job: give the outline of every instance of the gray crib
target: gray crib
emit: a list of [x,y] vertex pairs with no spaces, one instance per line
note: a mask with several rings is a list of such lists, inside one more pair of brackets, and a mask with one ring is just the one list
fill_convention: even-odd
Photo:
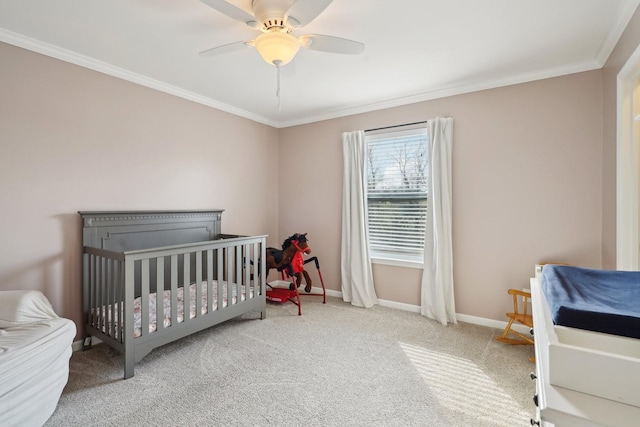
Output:
[[266,271],[265,260],[266,236],[234,236],[221,234],[221,210],[191,210],[187,211],[136,211],[80,212],[83,224],[83,312],[85,320],[85,343],[90,343],[92,335],[124,355],[124,379],[134,376],[134,365],[155,348],[249,312],[258,312],[261,319],[266,317],[265,281]]

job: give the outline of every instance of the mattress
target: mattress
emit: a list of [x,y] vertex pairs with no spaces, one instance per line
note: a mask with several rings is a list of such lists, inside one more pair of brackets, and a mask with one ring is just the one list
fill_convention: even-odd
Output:
[[554,324],[564,326],[640,339],[640,272],[598,270],[567,266],[553,265],[546,265],[543,269],[540,281],[541,287],[549,306]]
[[[157,329],[157,293],[150,293],[148,305],[149,319],[149,333],[154,333]],[[163,293],[163,306],[162,321],[165,328],[171,326],[172,322],[171,307],[171,291],[166,289]],[[142,299],[139,297],[134,300],[134,337],[138,337],[142,335]],[[183,287],[177,288],[177,323],[183,323],[185,316],[185,300]],[[188,295],[189,309],[189,319],[195,318],[197,308],[196,304],[197,294],[196,284],[190,284]],[[201,282],[201,315],[207,314],[208,310],[207,281]],[[218,283],[214,280],[212,283],[212,288],[213,300],[212,304],[214,312],[218,307],[218,303],[217,299],[218,291]],[[222,291],[223,297],[222,306],[225,307],[229,304],[228,300],[227,281],[222,282]],[[231,304],[236,304],[238,300],[237,287],[234,283],[232,286],[232,299]],[[111,329],[111,310],[106,310],[104,306],[102,311],[107,313],[106,331]],[[113,313],[116,320],[119,318],[119,306],[115,304]],[[244,285],[241,290],[240,301],[245,300],[246,296]],[[249,288],[249,297],[253,299],[253,288]],[[116,338],[120,329],[115,324]]]

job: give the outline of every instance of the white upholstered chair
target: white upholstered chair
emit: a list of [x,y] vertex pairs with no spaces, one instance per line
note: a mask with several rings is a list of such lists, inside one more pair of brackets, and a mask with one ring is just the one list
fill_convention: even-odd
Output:
[[70,319],[61,318],[56,314],[47,298],[40,291],[24,290],[0,291],[0,426],[42,426],[54,412],[69,375],[69,361],[72,351],[72,343],[76,333],[76,326]]

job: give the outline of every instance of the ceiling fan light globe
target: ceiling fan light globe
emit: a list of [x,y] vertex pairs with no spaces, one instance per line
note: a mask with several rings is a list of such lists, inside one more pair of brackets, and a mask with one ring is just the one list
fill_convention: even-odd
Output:
[[277,60],[279,65],[285,65],[293,59],[300,47],[300,43],[297,37],[291,35],[291,34],[279,32],[268,32],[260,35],[254,40],[254,46],[258,51],[262,57],[267,63],[275,65]]

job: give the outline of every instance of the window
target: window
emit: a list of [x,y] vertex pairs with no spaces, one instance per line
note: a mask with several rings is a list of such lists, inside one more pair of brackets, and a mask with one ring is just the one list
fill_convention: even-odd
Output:
[[373,260],[404,265],[408,263],[423,263],[425,229],[427,216],[429,152],[428,147],[428,135],[425,127],[414,129],[372,134],[366,133],[367,153],[367,220],[369,235],[371,256]]

